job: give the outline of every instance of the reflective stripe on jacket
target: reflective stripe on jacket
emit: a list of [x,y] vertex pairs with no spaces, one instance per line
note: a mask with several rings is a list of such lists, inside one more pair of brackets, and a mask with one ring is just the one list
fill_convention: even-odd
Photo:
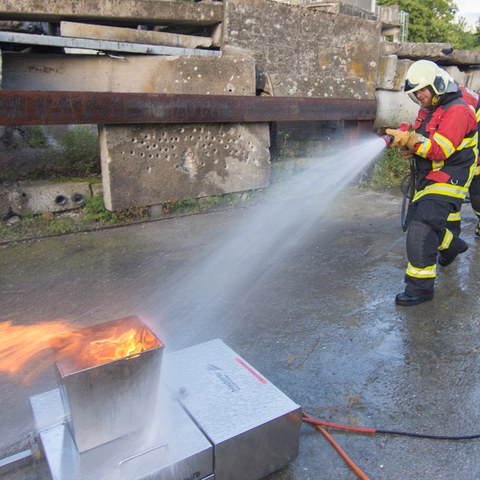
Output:
[[446,200],[460,206],[466,195],[473,176],[478,155],[477,145],[478,141],[477,120],[474,111],[466,102],[461,99],[461,91],[444,94],[432,110],[420,109],[414,127],[416,132],[424,136],[427,140],[416,147],[415,156],[417,171],[417,181],[414,202],[426,196]]

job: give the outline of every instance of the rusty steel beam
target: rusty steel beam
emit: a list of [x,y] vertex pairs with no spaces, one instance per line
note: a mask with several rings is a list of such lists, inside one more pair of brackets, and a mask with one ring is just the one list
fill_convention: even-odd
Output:
[[376,112],[376,100],[363,100],[324,98],[239,96],[181,95],[101,92],[20,91],[16,90],[0,90],[0,125],[121,124],[164,123],[207,123],[293,121],[374,120]]

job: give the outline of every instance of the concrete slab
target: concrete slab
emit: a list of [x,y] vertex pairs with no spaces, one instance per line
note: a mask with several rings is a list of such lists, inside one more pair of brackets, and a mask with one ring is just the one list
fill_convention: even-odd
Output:
[[[194,345],[215,337],[224,341],[291,398],[316,417],[342,423],[402,431],[446,435],[474,434],[480,432],[479,319],[480,264],[478,239],[474,235],[474,219],[469,206],[465,206],[464,237],[471,248],[452,265],[439,271],[435,300],[412,308],[395,307],[393,298],[402,289],[405,266],[405,235],[401,230],[399,217],[400,195],[351,189],[342,191],[335,205],[314,227],[309,236],[296,244],[297,232],[286,232],[278,241],[275,251],[289,244],[287,255],[266,255],[247,278],[237,270],[223,272],[226,283],[243,278],[220,316],[215,315],[215,305],[202,305],[194,323],[184,323],[181,317],[166,318],[165,299],[176,294],[188,306],[202,285],[193,288],[182,273],[195,274],[196,267],[230,241],[239,227],[256,214],[252,208],[179,218],[126,227],[9,246],[0,250],[0,320],[28,324],[64,317],[80,327],[139,312],[162,329],[168,348],[175,349],[181,336]],[[469,480],[480,477],[480,441],[449,442],[377,435],[332,434],[368,477],[377,480],[432,479]],[[30,385],[22,385],[19,379],[0,378],[0,451],[23,442],[33,426],[27,398],[55,387],[54,374],[48,371]],[[269,476],[267,480],[348,480],[357,478],[321,435],[308,426],[302,428],[299,458],[286,468]],[[3,480],[35,478],[31,472],[7,476]],[[172,281],[175,288],[163,290]],[[241,256],[239,265],[249,260]],[[204,285],[207,289],[214,275]]]
[[10,189],[10,208],[12,213],[23,216],[30,214],[38,214],[46,212],[61,212],[76,209],[84,205],[86,200],[91,197],[90,184],[87,182],[55,182],[42,181],[38,182],[20,182],[14,187]]
[[206,47],[207,48],[212,46],[212,39],[209,37],[177,34],[164,32],[141,30],[133,28],[112,27],[74,22],[66,22],[64,21],[60,23],[60,31],[62,36],[67,37],[87,38],[91,39],[146,44],[163,45],[188,48]]
[[140,2],[136,0],[122,0],[122,2],[99,2],[95,0],[47,0],[39,3],[34,0],[0,0],[0,18],[7,20],[32,20],[54,22],[70,19],[75,20],[100,20],[115,23],[131,22],[135,24],[164,25],[191,25],[206,26],[218,24],[222,21],[223,13],[223,4],[218,2],[184,3],[174,1],[144,0]]
[[161,203],[261,188],[269,185],[270,169],[270,141],[268,124],[206,124],[117,126],[109,125],[99,129],[103,187],[105,204],[108,209],[115,210],[128,207],[157,205]]
[[241,95],[255,95],[255,65],[251,56],[195,57],[173,57],[126,55],[116,58],[108,56],[62,55],[22,54],[4,54],[2,89],[13,89],[63,91],[125,92],[183,94],[190,93],[220,95],[228,94]]

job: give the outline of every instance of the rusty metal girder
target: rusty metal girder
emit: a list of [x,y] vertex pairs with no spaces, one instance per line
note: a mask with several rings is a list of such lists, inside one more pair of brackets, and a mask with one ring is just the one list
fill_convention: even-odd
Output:
[[0,125],[120,124],[163,123],[201,123],[313,121],[356,120],[374,120],[376,112],[376,100],[359,100],[335,98],[273,97],[250,96],[186,95],[98,92],[26,91],[14,90],[0,90]]

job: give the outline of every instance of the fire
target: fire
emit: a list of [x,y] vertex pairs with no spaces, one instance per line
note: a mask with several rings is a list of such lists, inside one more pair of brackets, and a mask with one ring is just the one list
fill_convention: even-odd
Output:
[[10,321],[0,323],[0,371],[12,375],[24,374],[23,381],[26,383],[39,375],[52,361],[47,356],[53,347],[71,334],[72,328],[65,320],[57,320],[50,322],[42,322],[35,325],[15,325]]
[[55,361],[60,362],[66,372],[79,370],[124,358],[129,358],[142,352],[162,345],[159,339],[136,317],[132,316],[87,328],[76,329],[68,322],[64,320],[57,320],[49,322],[42,322],[35,325],[15,325],[9,321],[0,323],[0,371],[12,376],[21,374],[23,382],[27,383],[35,378]]
[[74,333],[62,350],[56,356],[65,371],[74,371],[91,367],[123,358],[128,358],[161,345],[161,343],[150,330],[143,325],[129,325],[129,322],[116,324],[112,321],[103,325],[86,328]]

